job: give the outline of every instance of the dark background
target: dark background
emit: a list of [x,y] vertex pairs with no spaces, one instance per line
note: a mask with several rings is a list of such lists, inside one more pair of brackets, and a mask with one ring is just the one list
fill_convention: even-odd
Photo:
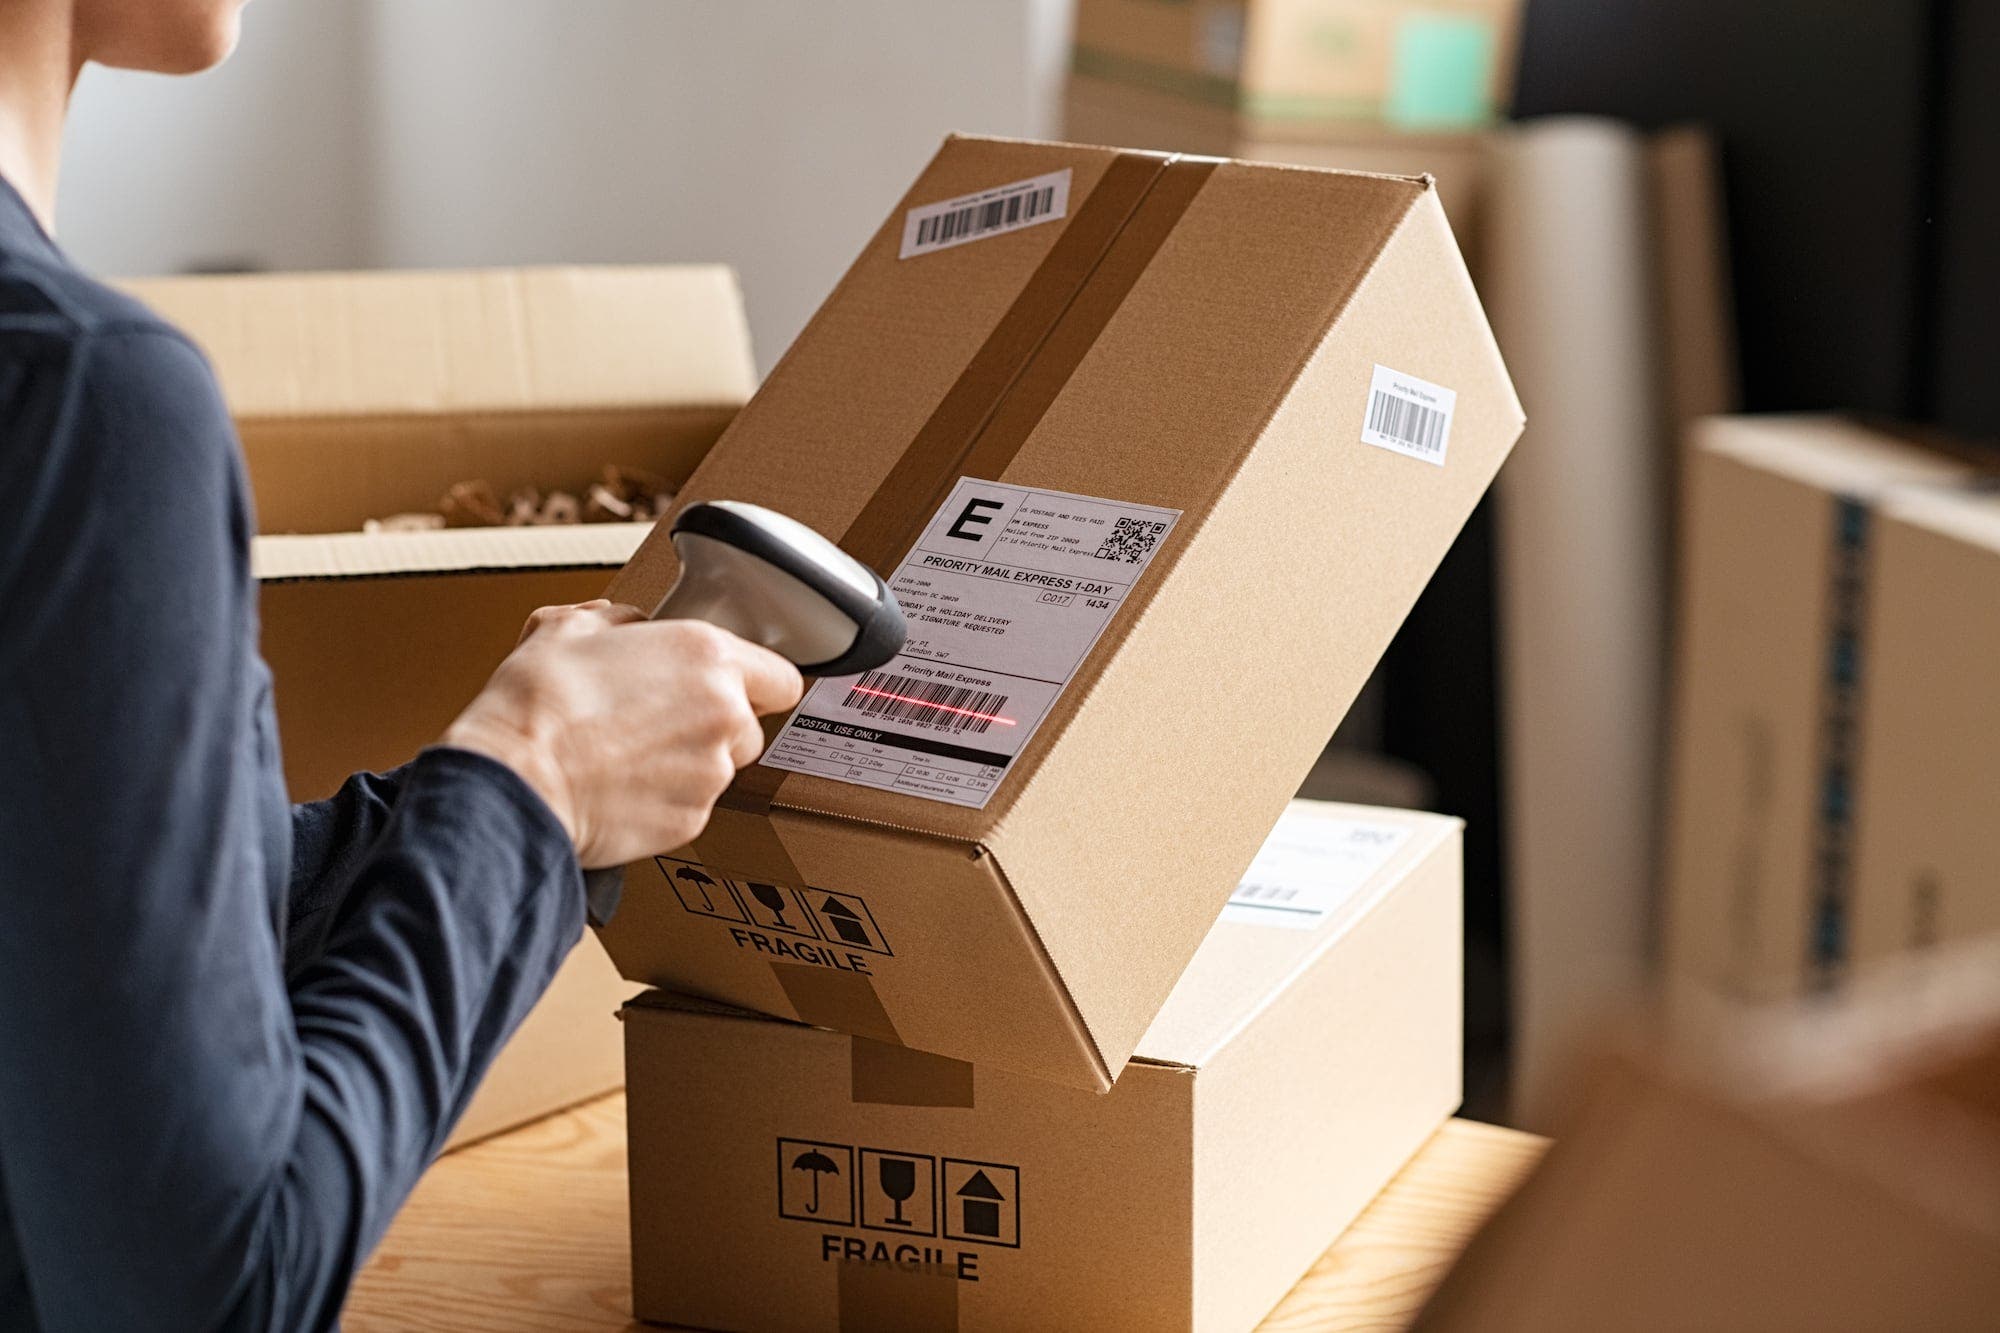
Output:
[[[1514,115],[1612,115],[1651,130],[1694,121],[1712,128],[1721,151],[1745,410],[1849,410],[1941,427],[1992,449],[2000,461],[2000,0],[1528,0],[1521,42]],[[1385,749],[1424,768],[1437,783],[1437,809],[1466,818],[1468,1114],[1496,1116],[1503,1105],[1507,1023],[1505,890],[1491,502],[1476,513],[1385,661]]]

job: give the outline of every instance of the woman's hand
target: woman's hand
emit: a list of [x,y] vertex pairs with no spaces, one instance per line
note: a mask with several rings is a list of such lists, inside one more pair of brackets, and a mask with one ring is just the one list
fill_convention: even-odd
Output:
[[798,670],[780,656],[701,621],[650,621],[636,608],[599,601],[535,611],[519,643],[479,695],[441,738],[443,744],[483,753],[513,768],[544,799],[567,829],[585,868],[616,865],[685,845],[705,826],[713,805],[739,768],[756,760],[764,744],[757,716],[791,708],[804,688]]

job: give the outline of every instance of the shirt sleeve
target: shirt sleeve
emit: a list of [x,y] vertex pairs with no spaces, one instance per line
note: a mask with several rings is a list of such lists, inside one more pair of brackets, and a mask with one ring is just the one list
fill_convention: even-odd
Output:
[[354,884],[357,871],[387,826],[407,771],[407,766],[384,773],[364,772],[351,775],[331,797],[291,807],[291,856],[288,913],[284,944],[286,973],[290,977],[319,956]]
[[512,770],[465,751],[430,749],[409,767],[317,956],[286,981],[279,900],[289,869],[268,867],[269,777],[254,760],[254,589],[247,566],[248,516],[232,432],[207,368],[192,348],[162,331],[83,336],[66,357],[0,379],[0,732],[9,738],[0,789],[0,1174],[37,1316],[46,1329],[316,1329],[333,1325],[350,1279],[437,1148],[496,1050],[534,1001],[581,930],[580,874],[559,822]]

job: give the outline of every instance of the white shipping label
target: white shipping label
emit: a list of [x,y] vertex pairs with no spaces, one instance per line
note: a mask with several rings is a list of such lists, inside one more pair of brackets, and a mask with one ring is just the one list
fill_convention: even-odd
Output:
[[1073,171],[1065,170],[914,208],[906,214],[899,259],[906,259],[1065,217]]
[[1361,437],[1363,442],[1441,466],[1445,463],[1449,432],[1456,401],[1455,391],[1377,364],[1373,370]]
[[1296,929],[1312,929],[1351,900],[1408,840],[1411,826],[1359,819],[1283,818],[1266,841],[1222,913],[1222,921]]
[[976,808],[983,808],[1173,528],[1182,511],[961,478],[889,580],[909,623],[904,651],[879,671],[817,681],[761,759],[765,765]]

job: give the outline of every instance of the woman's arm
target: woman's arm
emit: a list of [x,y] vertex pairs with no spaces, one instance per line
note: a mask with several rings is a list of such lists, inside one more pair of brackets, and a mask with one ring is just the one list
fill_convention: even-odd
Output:
[[46,1328],[312,1328],[331,1324],[352,1275],[433,1153],[489,1061],[581,931],[580,878],[565,827],[511,769],[465,751],[430,750],[407,771],[397,808],[355,873],[339,925],[287,990],[276,916],[287,869],[267,864],[284,801],[263,782],[255,748],[247,520],[229,425],[199,357],[164,332],[124,331],[59,340],[0,380],[0,496],[0,863],[0,1170],[37,1313]]
[[292,843],[288,913],[284,947],[286,975],[291,976],[319,956],[353,886],[357,870],[387,826],[408,770],[408,765],[384,773],[362,772],[351,775],[330,798],[291,806]]
[[686,843],[734,772],[762,747],[756,714],[791,707],[802,683],[784,660],[702,624],[655,622],[605,604],[546,610],[444,739],[403,771],[393,808],[355,870],[317,955],[286,980],[283,920],[291,811],[259,745],[248,514],[234,439],[211,377],[192,347],[158,328],[69,333],[52,317],[47,348],[0,354],[0,739],[0,1176],[36,1312],[44,1328],[322,1328],[333,1322],[350,1279],[464,1106],[478,1079],[582,931],[581,864],[603,867]]

